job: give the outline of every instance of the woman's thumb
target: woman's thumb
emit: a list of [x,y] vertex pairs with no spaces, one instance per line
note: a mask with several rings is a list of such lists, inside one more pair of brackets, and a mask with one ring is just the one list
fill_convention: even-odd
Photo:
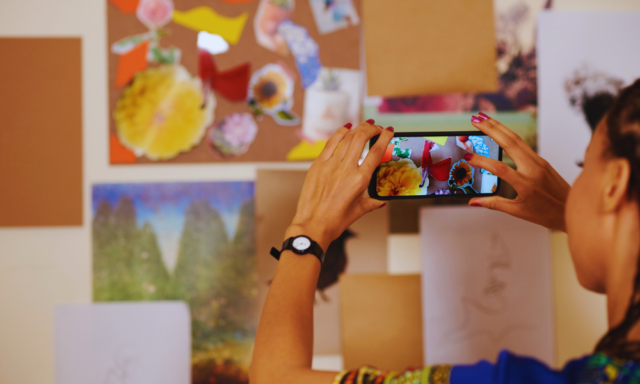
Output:
[[368,198],[363,198],[361,201],[361,205],[363,213],[364,214],[368,213],[374,210],[379,209],[387,205],[386,201],[382,201],[366,197]]

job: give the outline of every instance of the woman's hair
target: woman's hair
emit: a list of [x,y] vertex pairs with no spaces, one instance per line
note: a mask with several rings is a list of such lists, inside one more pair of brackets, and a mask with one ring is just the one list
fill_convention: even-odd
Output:
[[[628,191],[628,199],[634,199],[640,203],[640,79],[630,86],[623,89],[615,100],[606,117],[607,132],[609,143],[609,154],[617,158],[627,159],[631,167]],[[608,331],[596,346],[596,352],[602,352],[616,358],[640,360],[640,341],[629,341],[627,337],[629,332],[640,320],[640,256],[638,260],[639,265],[634,282],[634,291],[624,319],[621,323]]]

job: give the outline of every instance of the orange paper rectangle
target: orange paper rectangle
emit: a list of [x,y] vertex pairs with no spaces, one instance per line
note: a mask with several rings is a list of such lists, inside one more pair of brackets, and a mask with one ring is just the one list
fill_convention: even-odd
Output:
[[365,0],[363,4],[363,18],[369,95],[394,96],[405,96],[455,92],[490,92],[497,90],[496,47],[493,7],[493,0],[407,0],[391,2],[387,0]]
[[82,135],[81,42],[80,38],[0,38],[0,51],[2,55],[0,62],[0,83],[2,87],[0,94],[0,227],[45,226],[71,226],[82,225]]

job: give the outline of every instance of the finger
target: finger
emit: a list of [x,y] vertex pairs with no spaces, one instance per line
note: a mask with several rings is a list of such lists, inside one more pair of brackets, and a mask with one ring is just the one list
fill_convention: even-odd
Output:
[[469,202],[469,206],[486,208],[492,210],[503,212],[516,217],[521,217],[520,205],[512,200],[508,199],[498,196],[492,197],[473,198]]
[[349,132],[352,126],[351,122],[346,124],[336,131],[327,142],[321,153],[317,158],[325,161],[329,160],[334,154],[336,150],[344,138]]
[[536,155],[531,148],[526,144],[522,138],[494,119],[493,119],[483,114],[479,117],[473,116],[471,120],[473,126],[489,136],[499,144],[515,162],[519,166],[524,163],[533,161],[533,155]]
[[372,126],[367,126],[363,127],[360,131],[355,133],[354,137],[350,144],[350,146],[345,156],[345,165],[354,165],[357,167],[359,159],[360,159],[366,145],[372,138],[376,136],[381,134],[384,130],[382,127],[376,125]]
[[375,128],[375,122],[372,118],[366,121],[359,124],[355,127],[345,136],[335,154],[334,158],[340,161],[345,157],[349,149],[350,145],[356,134],[362,130],[368,128]]
[[481,155],[467,153],[464,157],[470,165],[486,170],[510,184],[517,190],[523,185],[522,176],[515,170],[504,163]]
[[361,216],[374,210],[382,208],[388,204],[384,201],[378,200],[371,198],[363,198],[360,202],[361,213],[362,212]]
[[391,141],[394,136],[394,131],[393,127],[388,127],[383,130],[375,144],[370,148],[368,153],[364,160],[360,166],[360,170],[370,178],[374,171],[376,169],[385,153],[390,141]]
[[506,135],[512,139],[526,152],[533,156],[537,155],[535,151],[526,143],[522,137],[498,121],[483,113],[479,111],[478,117],[483,120],[487,121],[492,127],[501,131]]

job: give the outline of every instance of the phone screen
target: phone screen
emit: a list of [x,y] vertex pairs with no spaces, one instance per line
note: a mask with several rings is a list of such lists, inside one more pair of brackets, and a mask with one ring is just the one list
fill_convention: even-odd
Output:
[[[380,164],[373,176],[369,189],[370,196],[384,199],[445,196],[495,195],[500,185],[498,177],[485,170],[470,165],[463,157],[468,153],[478,154],[497,160],[501,160],[502,150],[496,142],[488,136],[474,132],[463,132],[449,133],[397,133],[388,146]],[[371,142],[373,146],[377,137]]]

